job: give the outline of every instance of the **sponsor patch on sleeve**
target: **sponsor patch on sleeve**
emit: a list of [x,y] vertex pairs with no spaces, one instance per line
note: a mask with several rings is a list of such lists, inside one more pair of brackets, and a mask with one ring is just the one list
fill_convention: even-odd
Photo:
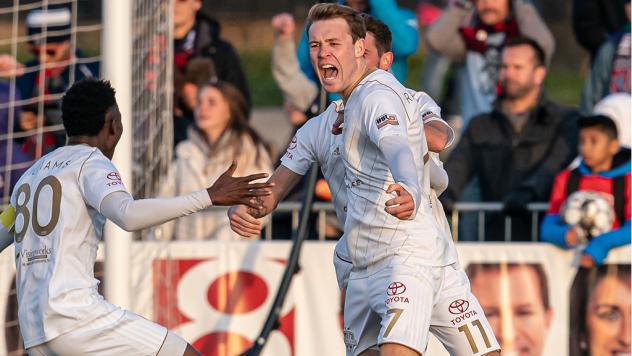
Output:
[[395,115],[391,114],[385,114],[376,119],[376,124],[378,129],[380,129],[388,125],[399,125],[398,121]]
[[427,111],[423,113],[422,114],[422,119],[425,123],[426,122],[432,119],[440,119],[440,116],[435,113],[436,112],[431,111]]
[[285,157],[286,157],[291,160],[292,160],[294,155],[294,151],[296,148],[298,143],[296,142],[298,141],[296,136],[294,136],[291,141],[286,150],[286,152]]

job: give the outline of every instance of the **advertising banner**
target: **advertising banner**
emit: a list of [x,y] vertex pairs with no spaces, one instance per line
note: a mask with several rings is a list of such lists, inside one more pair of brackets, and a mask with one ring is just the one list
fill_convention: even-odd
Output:
[[[612,251],[605,266],[590,270],[579,270],[575,267],[577,258],[574,251],[564,251],[547,244],[531,243],[458,243],[460,265],[470,277],[472,291],[477,297],[506,355],[600,355],[630,351],[630,247]],[[131,280],[132,310],[173,330],[186,339],[205,355],[236,355],[247,349],[258,335],[276,294],[291,246],[291,242],[236,242],[184,241],[180,242],[135,242],[132,246]],[[273,332],[263,355],[280,356],[344,355],[341,302],[332,263],[333,243],[307,242],[302,249],[300,264],[281,312],[278,329]],[[13,280],[14,266],[12,249],[7,249],[0,257],[0,318],[4,332],[0,334],[0,355],[19,354],[10,352],[20,346]],[[448,355],[436,339],[431,338],[426,355]],[[454,305],[455,317],[469,321],[465,305]],[[472,327],[467,330],[474,334],[479,329]]]

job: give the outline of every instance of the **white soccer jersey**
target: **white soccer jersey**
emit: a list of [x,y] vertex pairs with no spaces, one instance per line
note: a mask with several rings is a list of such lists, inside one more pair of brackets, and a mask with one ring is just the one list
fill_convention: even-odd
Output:
[[[345,168],[341,158],[343,147],[343,135],[333,135],[331,130],[336,119],[343,114],[344,107],[342,101],[338,100],[330,104],[324,112],[319,115],[308,120],[296,133],[281,160],[283,165],[297,174],[305,175],[313,162],[317,162],[320,166],[322,173],[330,188],[333,204],[339,221],[343,226],[346,219],[347,197],[344,179],[345,173]],[[349,261],[349,256],[344,235],[336,244],[335,253],[344,260]]]
[[[345,229],[350,256],[356,268],[362,268],[383,260],[393,255],[410,256],[411,261],[430,266],[444,266],[456,262],[456,253],[448,244],[448,238],[437,225],[432,213],[430,199],[430,186],[427,162],[429,158],[419,104],[412,94],[390,74],[379,69],[363,79],[354,90],[345,105],[345,123],[343,132],[344,148],[343,155],[346,171],[346,181],[348,202]],[[395,183],[388,164],[378,146],[381,139],[388,136],[399,136],[410,145],[419,177],[420,199],[415,217],[411,220],[403,221],[385,212],[385,203],[395,195],[386,194],[388,185]]]
[[119,173],[112,163],[99,149],[85,145],[72,145],[59,148],[41,158],[18,180],[11,198],[11,203],[16,209],[15,232],[16,266],[17,270],[16,280],[19,309],[19,321],[26,348],[43,343],[83,325],[118,308],[104,300],[97,290],[98,282],[94,277],[93,271],[97,250],[97,245],[102,236],[105,217],[98,211],[102,200],[112,192],[125,191]]

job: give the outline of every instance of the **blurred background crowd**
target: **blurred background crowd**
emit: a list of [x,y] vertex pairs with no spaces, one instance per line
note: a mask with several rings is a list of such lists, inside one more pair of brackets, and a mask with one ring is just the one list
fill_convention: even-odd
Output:
[[[443,118],[455,129],[457,140],[442,155],[451,183],[441,199],[448,214],[458,212],[460,202],[474,202],[474,213],[450,214],[459,218],[458,239],[468,241],[548,241],[566,249],[587,242],[585,264],[600,264],[610,249],[630,242],[630,0],[352,0],[340,1],[387,24],[392,35],[393,74],[408,87],[427,92],[441,105]],[[304,21],[312,0],[243,1],[175,0],[173,18],[173,165],[161,195],[183,194],[208,186],[235,159],[238,163],[237,175],[273,171],[297,129],[335,98],[322,93],[309,61]],[[70,36],[69,28],[77,24],[99,24],[101,13],[101,1],[79,0],[70,5],[48,5],[48,10],[28,6],[15,15],[8,0],[0,1],[0,26],[6,34],[0,43],[0,124],[1,193],[5,200],[17,178],[34,160],[65,143],[59,108],[61,95],[75,80],[100,76],[99,30]],[[610,197],[610,227],[584,235],[564,218],[564,202],[573,192],[593,190]],[[232,237],[225,212],[215,210],[177,221],[155,233],[160,239],[199,240]],[[288,238],[292,230],[292,215],[280,213],[272,217],[275,238]],[[342,233],[333,214],[312,229],[333,240]],[[320,181],[315,195],[324,202],[331,198],[326,186]],[[299,202],[305,189],[300,185],[288,199]],[[533,208],[533,203],[549,203],[548,210]],[[16,44],[15,33],[28,39]],[[482,203],[500,203],[488,210]]]

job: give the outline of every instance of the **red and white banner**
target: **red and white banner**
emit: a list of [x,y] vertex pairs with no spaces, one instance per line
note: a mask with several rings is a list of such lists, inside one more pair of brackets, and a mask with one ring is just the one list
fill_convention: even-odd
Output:
[[[460,243],[458,247],[461,264],[471,277],[472,289],[485,311],[505,354],[548,355],[568,355],[571,348],[591,350],[594,354],[602,349],[613,351],[626,342],[629,351],[630,295],[630,248],[610,252],[608,264],[616,270],[605,273],[590,272],[594,279],[579,277],[574,266],[575,252],[560,250],[548,244],[508,244]],[[287,242],[184,242],[135,242],[132,247],[131,276],[133,311],[162,324],[184,337],[205,355],[236,355],[247,349],[258,335],[275,296],[291,245]],[[340,299],[332,264],[333,243],[307,242],[301,252],[300,269],[293,281],[285,303],[282,308],[279,329],[273,332],[263,355],[282,356],[341,355],[345,353],[341,326]],[[7,301],[14,271],[12,252],[8,250],[0,256],[0,300]],[[0,333],[0,356],[15,341],[7,330],[16,322],[7,302],[0,305],[0,321],[4,322],[4,333]],[[580,300],[593,306],[602,295],[608,298],[608,320],[591,314],[591,309],[570,300]],[[579,310],[579,321],[587,330],[570,330],[571,310]],[[435,339],[431,339],[427,355],[448,355]],[[627,284],[617,290],[617,273],[627,273]],[[578,290],[594,291],[582,297],[575,294]],[[590,280],[594,280],[587,288],[580,284]],[[598,291],[604,284],[608,286],[607,292]]]
[[[258,335],[276,294],[291,246],[288,242],[253,243],[249,242],[179,242],[170,244],[160,243],[134,243],[133,257],[133,310],[168,327],[183,336],[205,355],[234,355],[246,350]],[[341,328],[339,321],[340,299],[332,263],[333,244],[323,243],[308,243],[302,252],[300,270],[293,281],[281,313],[280,326],[272,335],[263,355],[304,355],[303,350],[311,350],[309,354],[320,355],[334,355],[345,354]]]

